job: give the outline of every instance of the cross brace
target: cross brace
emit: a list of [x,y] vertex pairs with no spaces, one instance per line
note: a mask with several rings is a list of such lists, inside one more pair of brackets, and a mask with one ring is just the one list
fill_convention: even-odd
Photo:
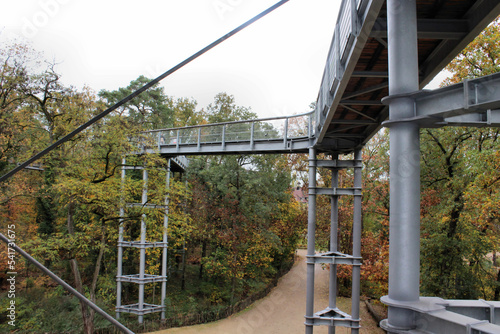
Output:
[[[419,19],[417,22],[417,33],[419,38],[436,39],[461,39],[469,32],[469,22],[465,19],[446,19],[448,20],[440,19]],[[380,38],[387,38],[387,19],[383,18],[378,18],[375,23],[369,37]]]
[[407,94],[394,95],[384,98],[382,101],[385,105],[396,99],[406,98],[412,100],[414,104],[414,116],[409,118],[394,120],[389,120],[381,124],[387,127],[400,123],[414,122],[423,127],[463,126],[484,127],[500,127],[500,72],[492,75],[470,80],[466,80],[461,83],[431,91],[425,90]]

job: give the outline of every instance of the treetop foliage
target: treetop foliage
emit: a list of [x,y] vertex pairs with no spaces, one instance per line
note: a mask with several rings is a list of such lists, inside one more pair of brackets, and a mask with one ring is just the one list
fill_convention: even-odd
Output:
[[[185,286],[185,276],[175,278],[181,262],[184,271],[198,265],[196,295],[202,305],[230,305],[252,293],[254,288],[271,281],[277,274],[291,263],[301,228],[298,209],[289,193],[290,171],[282,157],[245,156],[202,158],[193,158],[188,174],[171,176],[170,187],[166,189],[166,159],[156,154],[130,156],[134,149],[128,136],[145,130],[256,118],[249,108],[237,106],[232,95],[220,92],[206,109],[197,110],[197,101],[185,98],[175,99],[167,95],[162,86],[156,86],[131,101],[53,151],[40,160],[36,170],[24,170],[1,186],[0,210],[1,226],[15,222],[18,244],[92,300],[107,309],[112,309],[115,299],[118,227],[123,220],[125,241],[139,240],[141,221],[146,214],[147,240],[162,241],[165,209],[149,209],[142,207],[129,207],[124,203],[140,203],[144,183],[140,171],[127,171],[124,182],[121,178],[124,157],[126,165],[146,167],[148,174],[148,203],[163,205],[168,196],[169,285],[181,280]],[[4,173],[65,135],[97,114],[107,106],[116,103],[150,80],[141,76],[117,91],[102,91],[96,94],[90,88],[80,91],[62,84],[55,64],[44,62],[40,55],[22,44],[0,48],[0,172]],[[161,269],[162,250],[153,248],[147,250],[147,274],[158,275]],[[139,258],[133,249],[124,249],[124,274],[138,274]],[[95,324],[94,312],[81,303],[80,310],[86,333],[93,333]],[[124,303],[136,303],[137,286],[130,284],[123,288]],[[158,304],[157,283],[146,286],[146,301]],[[32,328],[33,324],[29,319],[19,319],[19,329]],[[49,323],[33,329],[52,332]],[[0,270],[0,285],[5,283],[6,270]],[[30,266],[21,262],[17,269],[21,272]],[[1,248],[0,261],[6,262],[6,252]],[[42,287],[37,278],[29,284]]]

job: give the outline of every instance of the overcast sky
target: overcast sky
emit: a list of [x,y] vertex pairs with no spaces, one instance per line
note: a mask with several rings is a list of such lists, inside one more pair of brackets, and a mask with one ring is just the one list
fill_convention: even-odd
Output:
[[[112,90],[128,85],[130,81],[141,75],[154,78],[234,28],[279,1],[276,0],[119,0],[0,0],[0,40],[19,40],[31,43],[36,50],[43,51],[46,58],[56,60],[64,83],[80,88],[87,85],[96,91],[103,89]],[[309,104],[316,100],[329,46],[337,16],[340,0],[292,0],[278,9],[163,81],[167,94],[176,97],[190,97],[198,101],[200,108],[205,107],[219,91],[235,95],[237,104],[250,107],[261,116],[289,115],[308,111]]]

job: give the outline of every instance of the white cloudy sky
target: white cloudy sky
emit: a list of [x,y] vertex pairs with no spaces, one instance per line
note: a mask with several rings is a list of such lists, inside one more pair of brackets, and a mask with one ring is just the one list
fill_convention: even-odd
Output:
[[[154,78],[258,13],[275,4],[277,0],[76,0],[0,0],[0,41],[16,39],[28,42],[36,49],[44,52],[46,58],[59,62],[58,70],[63,76],[63,82],[80,88],[87,85],[97,91],[104,89],[113,90],[126,85],[141,74]],[[337,16],[340,0],[291,0],[280,8],[163,81],[167,94],[176,97],[191,97],[197,100],[200,108],[211,102],[216,93],[224,91],[234,95],[238,104],[250,107],[261,116],[288,115],[308,111],[308,105],[316,99],[329,46]]]

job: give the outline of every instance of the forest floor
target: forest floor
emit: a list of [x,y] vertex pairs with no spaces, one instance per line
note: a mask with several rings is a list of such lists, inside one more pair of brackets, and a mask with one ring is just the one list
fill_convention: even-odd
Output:
[[[279,280],[278,284],[266,297],[259,300],[246,309],[225,319],[207,324],[158,331],[150,334],[263,334],[276,334],[274,333],[304,334],[304,322],[306,291],[306,275],[305,250],[298,250],[298,259],[292,269]],[[328,288],[329,272],[316,265],[315,286],[315,310],[323,310],[328,304]],[[362,320],[360,333],[365,334],[381,334],[385,332],[377,327],[376,323],[368,312],[365,303],[361,302],[360,316]],[[350,313],[350,298],[338,298],[338,307],[345,312]],[[328,333],[328,329],[325,325],[314,328],[314,334]],[[337,327],[336,334],[351,333],[350,329]]]

